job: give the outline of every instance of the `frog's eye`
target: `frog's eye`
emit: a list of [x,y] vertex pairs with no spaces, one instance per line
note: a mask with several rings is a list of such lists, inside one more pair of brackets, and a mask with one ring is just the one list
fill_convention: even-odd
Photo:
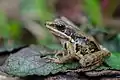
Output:
[[65,25],[61,24],[56,24],[56,28],[61,31],[65,30]]

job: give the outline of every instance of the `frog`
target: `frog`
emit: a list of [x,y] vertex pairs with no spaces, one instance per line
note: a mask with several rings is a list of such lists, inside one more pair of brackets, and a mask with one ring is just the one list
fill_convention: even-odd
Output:
[[[95,39],[91,36],[86,34],[80,30],[76,29],[74,29],[73,25],[71,25],[59,18],[58,18],[53,21],[48,21],[45,23],[46,27],[60,42],[64,49],[63,51],[57,51],[59,52],[55,54],[55,58],[52,58],[51,60],[56,63],[65,63],[74,59],[78,60],[82,69],[76,70],[77,71],[86,71],[94,69],[99,66],[104,62],[105,57],[109,57],[111,55],[110,51],[105,48],[101,45],[95,41]],[[62,54],[62,56],[57,56],[61,54]]]

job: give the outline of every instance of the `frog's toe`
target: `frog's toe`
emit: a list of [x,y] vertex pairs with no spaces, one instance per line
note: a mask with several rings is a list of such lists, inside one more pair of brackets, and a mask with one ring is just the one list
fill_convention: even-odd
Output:
[[45,62],[52,62],[53,60],[53,58],[49,57],[45,57],[43,58],[47,61]]
[[58,51],[55,55],[54,57],[56,58],[60,57],[64,57],[65,55],[64,51]]
[[53,59],[53,61],[51,62],[60,63],[58,64],[63,63],[63,62],[58,59]]
[[48,58],[44,58],[47,59],[46,62],[50,62],[59,63],[63,63],[57,58],[50,58],[46,57]]

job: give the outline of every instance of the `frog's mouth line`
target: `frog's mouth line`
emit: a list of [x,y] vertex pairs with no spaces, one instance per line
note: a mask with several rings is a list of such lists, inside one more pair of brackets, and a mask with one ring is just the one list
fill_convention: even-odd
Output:
[[63,39],[71,41],[74,41],[71,37],[58,30],[53,27],[55,26],[51,26],[52,24],[55,25],[52,23],[47,23],[45,24],[48,29],[49,29],[52,34]]

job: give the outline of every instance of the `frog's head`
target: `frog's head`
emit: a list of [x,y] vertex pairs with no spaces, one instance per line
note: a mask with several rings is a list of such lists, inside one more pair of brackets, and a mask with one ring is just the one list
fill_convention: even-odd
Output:
[[56,21],[48,21],[45,23],[46,27],[51,31],[55,31],[53,32],[57,31],[60,32],[64,32],[66,28],[66,24],[62,21],[59,19],[54,20]]
[[72,36],[71,38],[70,34],[71,36],[70,29],[68,29],[67,25],[68,27],[67,23],[66,23],[60,19],[56,19],[53,21],[47,21],[45,24],[47,29],[51,31],[49,32],[52,32],[52,34],[58,37],[69,40],[72,40]]

